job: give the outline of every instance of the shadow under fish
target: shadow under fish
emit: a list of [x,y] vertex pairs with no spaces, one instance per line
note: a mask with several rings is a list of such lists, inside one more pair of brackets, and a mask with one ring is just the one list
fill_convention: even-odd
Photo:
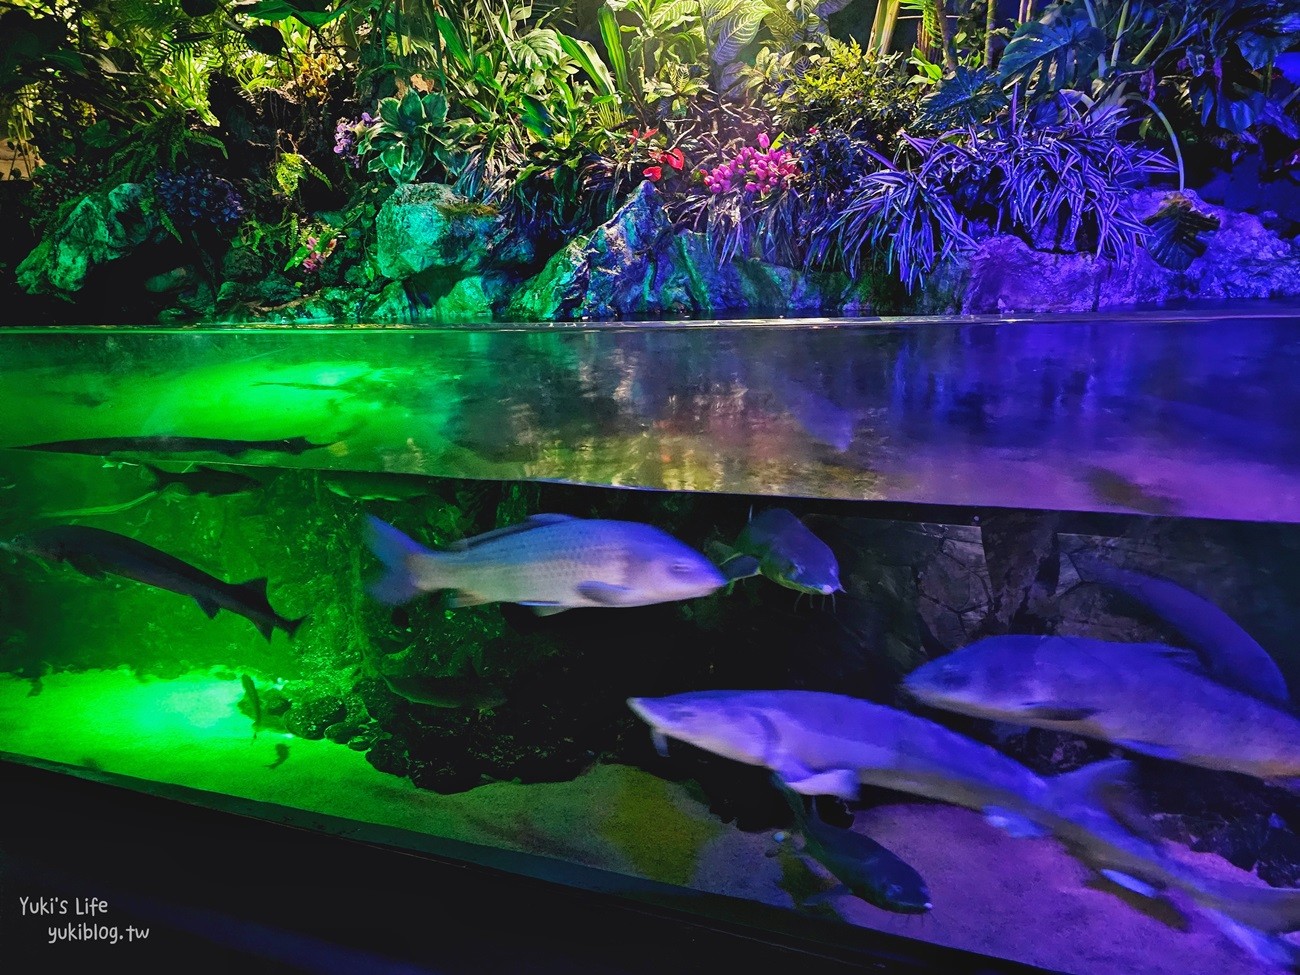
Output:
[[193,598],[208,617],[213,619],[221,608],[247,618],[268,641],[277,627],[292,637],[306,617],[287,619],[275,612],[269,604],[264,577],[237,584],[225,582],[176,557],[130,537],[88,526],[60,525],[28,532],[5,544],[4,548],[48,561],[67,564],[89,578],[101,579],[107,575],[115,575]]

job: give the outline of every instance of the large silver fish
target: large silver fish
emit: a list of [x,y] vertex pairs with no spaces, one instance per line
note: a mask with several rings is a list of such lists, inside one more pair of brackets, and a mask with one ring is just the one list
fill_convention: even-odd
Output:
[[579,518],[554,514],[538,514],[519,524],[478,535],[450,551],[430,551],[376,517],[368,518],[369,544],[385,565],[387,572],[370,585],[372,596],[386,603],[404,603],[422,592],[452,590],[451,605],[460,607],[502,601],[530,606],[541,616],[579,607],[633,607],[705,596],[726,583],[722,574],[702,554],[660,530],[641,523]]
[[1300,930],[1300,891],[1250,886],[1207,878],[1165,855],[1156,843],[1125,825],[1136,815],[1126,800],[1131,763],[1119,760],[1098,763],[1046,780],[991,747],[965,737],[924,718],[866,701],[822,691],[696,691],[667,697],[628,699],[631,709],[650,724],[661,751],[667,738],[679,739],[723,757],[771,769],[788,789],[804,795],[829,794],[856,799],[859,783],[877,785],[975,809],[1014,835],[1055,834],[1081,859],[1113,881],[1149,897],[1170,886],[1182,890],[1219,920],[1226,916],[1245,934]]
[[1287,684],[1275,661],[1244,629],[1213,603],[1170,580],[1118,567],[1095,558],[1071,556],[1082,580],[1099,582],[1142,604],[1161,620],[1177,629],[1194,649],[1210,676],[1219,682],[1281,706],[1289,706],[1290,700]]
[[979,717],[1064,731],[1103,740],[1144,754],[1208,768],[1239,772],[1264,779],[1293,780],[1300,776],[1300,719],[1258,698],[1218,683],[1205,672],[1193,652],[1160,644],[1117,643],[1079,637],[1010,635],[985,638],[916,669],[904,680],[903,688],[928,705]]

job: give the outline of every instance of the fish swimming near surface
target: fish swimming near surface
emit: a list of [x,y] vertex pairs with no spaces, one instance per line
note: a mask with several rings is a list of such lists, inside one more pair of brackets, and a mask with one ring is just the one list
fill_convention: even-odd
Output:
[[142,464],[153,478],[155,490],[161,493],[174,486],[186,495],[227,496],[261,489],[263,483],[248,474],[201,465],[183,472],[168,472],[150,464]]
[[805,526],[802,521],[786,509],[772,507],[751,518],[732,546],[716,545],[711,549],[721,557],[720,568],[729,581],[760,575],[782,586],[804,593],[826,595],[844,591],[836,558],[828,546]]
[[650,725],[658,747],[664,751],[667,739],[678,739],[723,757],[771,769],[785,787],[801,795],[828,794],[855,800],[860,784],[869,784],[923,796],[980,811],[991,823],[1016,836],[1054,835],[1082,860],[1114,882],[1143,895],[1154,896],[1170,886],[1182,890],[1203,907],[1250,932],[1284,932],[1300,929],[1300,890],[1265,888],[1208,878],[1171,858],[1150,838],[1129,827],[1136,816],[1127,801],[1132,764],[1123,760],[1102,761],[1046,780],[990,746],[962,736],[928,719],[867,701],[827,692],[775,690],[690,692],[666,697],[629,699],[629,707]]
[[1276,706],[1213,680],[1192,651],[1160,644],[1120,643],[1078,637],[1005,635],[985,638],[915,669],[903,682],[904,689],[926,705],[973,716],[1063,731],[1105,741],[1143,754],[1208,768],[1237,772],[1293,786],[1300,781],[1300,719]]
[[537,514],[523,522],[468,539],[450,551],[430,551],[373,515],[368,518],[368,542],[387,570],[369,586],[372,595],[384,603],[404,603],[422,592],[452,590],[450,605],[458,607],[500,602],[530,606],[539,615],[548,615],[579,607],[634,607],[705,596],[726,583],[721,573],[700,553],[658,529],[641,523],[579,518],[555,514]]
[[3,545],[6,549],[53,562],[65,563],[89,578],[98,579],[111,574],[193,598],[210,619],[222,608],[247,618],[269,642],[276,627],[292,637],[306,617],[289,620],[276,613],[268,603],[265,577],[238,584],[224,582],[178,558],[133,538],[102,529],[86,526],[60,525],[28,532]]
[[310,450],[331,446],[327,443],[315,443],[302,436],[264,440],[249,440],[163,435],[94,438],[48,442],[13,447],[17,449],[105,456],[122,453],[215,453],[231,457],[237,457],[252,451],[260,451],[298,455]]
[[1167,579],[1117,567],[1099,559],[1071,556],[1082,581],[1099,583],[1140,604],[1179,633],[1196,651],[1202,665],[1213,679],[1282,707],[1290,707],[1290,695],[1284,678],[1274,659],[1238,624],[1212,602]]
[[354,471],[332,471],[321,474],[325,489],[339,496],[353,500],[405,501],[430,496],[429,480],[421,477],[397,474]]
[[917,871],[885,847],[868,837],[851,829],[836,828],[817,816],[815,801],[811,809],[805,809],[804,798],[787,788],[777,779],[775,784],[785,797],[795,816],[795,830],[803,836],[805,844],[803,852],[821,864],[853,895],[883,909],[899,913],[924,913],[932,908],[931,896],[924,880]]

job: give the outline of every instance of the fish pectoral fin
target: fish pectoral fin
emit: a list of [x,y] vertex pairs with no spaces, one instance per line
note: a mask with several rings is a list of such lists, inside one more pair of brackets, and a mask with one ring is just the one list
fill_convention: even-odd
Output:
[[807,769],[788,767],[776,770],[783,784],[792,791],[801,795],[832,795],[845,800],[855,800],[859,793],[859,779],[856,771],[851,769],[831,769],[819,772],[811,772]]
[[575,591],[585,599],[603,606],[620,606],[629,605],[631,599],[634,595],[634,590],[629,588],[596,581],[588,581],[577,584]]
[[1014,838],[1039,838],[1046,835],[1048,831],[1038,824],[1021,814],[1002,807],[990,806],[983,809],[984,819],[991,825],[1003,831]]
[[737,554],[720,563],[719,568],[727,582],[733,582],[740,579],[753,577],[761,574],[761,564],[758,559],[750,555]]
[[1134,739],[1116,739],[1112,742],[1117,746],[1149,756],[1168,760],[1181,761],[1186,758],[1186,754],[1170,746]]
[[539,617],[547,617],[566,612],[570,607],[556,603],[526,603],[520,605],[526,605],[530,607],[535,615]]
[[1157,898],[1160,893],[1159,889],[1149,883],[1117,870],[1106,868],[1098,871],[1102,876],[1119,886],[1147,898]]
[[446,606],[453,608],[458,608],[484,604],[490,601],[488,597],[466,590],[452,590],[447,593],[446,600]]
[[218,604],[209,597],[201,596],[195,596],[194,598],[198,606],[210,619],[216,616],[220,608]]
[[66,563],[83,575],[91,579],[100,580],[104,579],[107,574],[105,569],[100,560],[92,555],[72,554],[65,559]]
[[1037,701],[1028,703],[1019,709],[1025,716],[1041,720],[1064,721],[1075,721],[1082,720],[1099,712],[1097,708],[1065,701]]

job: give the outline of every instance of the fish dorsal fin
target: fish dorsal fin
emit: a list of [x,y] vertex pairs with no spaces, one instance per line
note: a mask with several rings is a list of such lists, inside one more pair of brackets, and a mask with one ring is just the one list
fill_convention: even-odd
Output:
[[575,516],[560,514],[536,514],[528,517],[522,522],[496,529],[456,542],[449,546],[450,551],[467,551],[490,541],[567,521],[576,520]]

